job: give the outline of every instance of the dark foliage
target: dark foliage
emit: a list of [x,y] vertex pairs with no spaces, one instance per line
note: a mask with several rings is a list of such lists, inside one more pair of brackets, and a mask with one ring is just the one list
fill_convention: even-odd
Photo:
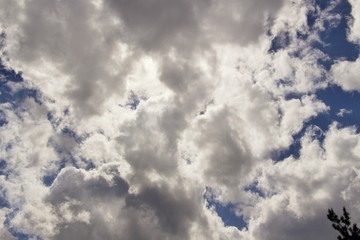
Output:
[[337,230],[340,234],[337,239],[340,240],[360,240],[360,230],[357,225],[358,224],[352,224],[350,220],[350,215],[347,211],[345,207],[343,209],[343,216],[339,216],[334,212],[332,208],[329,209],[327,217],[333,224],[332,223],[333,228]]

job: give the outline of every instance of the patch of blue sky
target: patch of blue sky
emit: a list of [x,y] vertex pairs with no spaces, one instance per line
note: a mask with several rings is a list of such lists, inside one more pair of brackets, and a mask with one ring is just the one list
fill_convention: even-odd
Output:
[[232,226],[238,228],[239,230],[248,228],[248,224],[244,218],[243,216],[240,216],[236,214],[237,205],[230,202],[224,203],[223,203],[218,200],[210,187],[206,187],[206,191],[204,195],[205,198],[208,204],[208,208],[210,208],[214,209],[223,222],[225,226]]
[[281,32],[280,34],[276,36],[272,39],[270,48],[268,52],[273,53],[271,52],[276,52],[281,49],[285,48],[289,46],[291,42],[291,40],[290,36],[288,32]]
[[8,179],[10,172],[8,168],[7,167],[7,163],[4,159],[0,159],[0,176],[4,176],[7,180]]
[[1,58],[0,61],[0,82],[3,82],[5,79],[6,83],[7,81],[16,82],[21,82],[23,81],[22,74],[21,72],[16,72],[15,70],[11,69],[7,69],[3,64]]
[[266,195],[270,195],[261,190],[258,186],[258,182],[256,181],[253,182],[253,183],[249,185],[244,188],[245,191],[250,192],[253,194],[257,195],[259,197],[264,198],[268,196]]
[[127,100],[126,106],[130,108],[132,110],[136,110],[138,106],[140,103],[140,98],[132,91],[131,91],[129,96],[128,97],[128,102]]
[[61,131],[61,134],[65,136],[69,137],[75,140],[76,143],[81,144],[88,136],[88,134],[86,134],[80,135],[75,132],[75,131],[68,127],[64,127]]
[[[327,54],[333,62],[338,59],[345,59],[351,61],[356,60],[359,54],[359,49],[357,45],[347,40],[347,34],[349,27],[349,20],[351,17],[351,6],[349,2],[344,0],[341,0],[329,13],[335,14],[339,14],[340,18],[340,22],[334,27],[331,25],[334,24],[330,21],[325,21],[324,31],[320,32],[320,37],[322,44],[317,44],[316,47],[320,50]],[[330,4],[331,1],[318,1],[322,4]]]
[[6,191],[2,188],[0,186],[0,208],[10,208],[10,205],[6,197]]
[[1,127],[7,124],[8,122],[6,118],[6,115],[3,110],[0,109],[0,127]]
[[51,186],[54,181],[58,175],[61,170],[66,166],[66,161],[64,160],[62,160],[57,163],[57,167],[56,171],[50,172],[46,174],[42,177],[42,181],[45,186]]
[[359,130],[360,124],[360,92],[356,91],[349,92],[342,90],[339,86],[333,85],[327,88],[316,91],[317,98],[323,101],[326,105],[330,106],[330,111],[326,115],[327,119],[325,119],[318,125],[323,128],[329,121],[335,121],[339,123],[341,127],[356,126]]
[[[41,100],[41,96],[38,90],[34,89],[27,88],[23,87],[13,92],[8,83],[18,83],[23,82],[23,79],[20,71],[20,73],[15,72],[14,70],[5,68],[5,67],[0,60],[0,103],[8,103],[15,109],[19,107],[19,104],[28,98],[33,98],[35,102],[41,105],[42,104]],[[3,122],[7,122],[4,119]]]
[[231,203],[224,204],[214,201],[216,202],[209,202],[209,205],[215,208],[215,210],[220,218],[221,218],[225,226],[233,226],[239,229],[240,230],[245,228],[246,229],[248,228],[248,224],[245,220],[243,216],[239,216],[235,213],[236,211],[237,206],[236,205]]
[[84,160],[84,161],[86,164],[85,170],[91,170],[97,167],[96,166],[91,160]]
[[55,117],[53,112],[48,112],[47,114],[47,118],[48,120],[52,125],[54,129],[56,129],[60,126],[61,120],[62,119],[58,118]]

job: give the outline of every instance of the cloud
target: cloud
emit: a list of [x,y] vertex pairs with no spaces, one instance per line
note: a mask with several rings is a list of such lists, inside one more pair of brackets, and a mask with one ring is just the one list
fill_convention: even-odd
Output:
[[168,1],[158,0],[150,2],[141,0],[135,1],[107,1],[111,9],[114,9],[122,21],[126,31],[129,35],[129,41],[135,41],[141,48],[151,51],[167,51],[171,48],[183,51],[205,47],[208,47],[210,41],[227,42],[245,44],[256,42],[259,36],[263,34],[266,21],[270,18],[274,17],[282,6],[283,0],[263,1],[259,0],[255,1],[244,1],[240,3],[230,0],[225,3],[220,1],[208,0],[186,1],[188,0],[176,1]]
[[341,110],[337,113],[337,116],[342,117],[345,115],[343,114],[351,114],[352,112],[352,110],[343,109],[339,109]]
[[[111,58],[117,53],[117,38],[119,26],[102,12],[97,8],[102,8],[92,3],[80,2],[74,4],[68,1],[59,3],[37,0],[20,4],[12,10],[19,12],[16,16],[10,15],[9,19],[5,18],[8,41],[8,49],[12,65],[22,70],[25,78],[32,79],[36,86],[44,85],[53,88],[55,84],[58,88],[49,90],[57,93],[51,96],[56,101],[64,101],[60,97],[68,98],[66,104],[71,105],[80,116],[87,116],[102,112],[101,107],[105,100],[104,96],[108,97],[117,92],[121,95],[124,83],[122,69],[118,63]],[[51,71],[45,72],[38,71],[42,68],[47,68]],[[37,11],[41,7],[44,11]],[[39,76],[40,72],[44,76]]]
[[[0,161],[0,189],[6,203],[0,210],[0,219],[5,223],[0,232],[7,238],[20,234],[49,239],[329,239],[335,236],[326,220],[327,207],[339,208],[346,204],[352,214],[357,214],[358,177],[353,169],[359,168],[359,135],[355,127],[344,128],[335,123],[321,130],[316,124],[317,117],[326,115],[331,107],[317,98],[317,91],[334,83],[346,90],[358,90],[356,69],[359,61],[351,62],[338,59],[332,67],[324,64],[330,58],[322,47],[321,34],[328,22],[333,27],[339,23],[339,17],[333,11],[339,2],[333,1],[323,10],[312,1],[250,0],[241,1],[195,0],[141,0],[49,1],[39,0],[8,2],[0,0],[0,19],[5,35],[0,73],[1,87],[0,104],[1,114]],[[210,188],[218,204],[231,204],[236,214],[247,222],[247,227],[240,230],[225,224],[206,198]],[[299,144],[298,158],[294,152],[282,159],[274,159],[274,153],[291,150]],[[8,69],[20,70],[23,81],[12,82]],[[352,8],[354,20],[349,38],[356,38],[356,7]],[[16,101],[7,96],[18,96]]]
[[133,1],[112,1],[110,0],[105,2],[112,11],[113,9],[122,21],[128,41],[133,42],[137,45],[146,50],[169,50],[169,48],[183,45],[188,46],[187,39],[193,38],[196,42],[197,34],[199,30],[197,18],[195,15],[196,8],[202,9],[204,4],[206,9],[206,1],[196,1],[193,3],[189,1],[168,1],[158,0],[150,2],[141,0]]
[[[167,238],[186,239],[197,232],[201,232],[206,235],[208,225],[206,216],[202,212],[201,193],[197,197],[193,191],[189,190],[182,184],[173,185],[162,182],[145,184],[135,192],[131,193],[131,185],[121,177],[116,163],[102,167],[99,171],[95,170],[88,172],[71,168],[63,169],[52,186],[46,201],[52,205],[58,219],[57,226],[58,230],[52,238],[57,239],[65,239],[69,237],[75,237],[79,239],[95,239],[99,238],[116,239],[120,238],[149,239]],[[197,226],[196,230],[191,226]]]
[[[263,190],[273,192],[273,196],[258,203],[260,208],[257,214],[252,215],[250,226],[254,226],[254,230],[250,228],[254,235],[254,239],[264,237],[263,233],[267,233],[267,239],[290,239],[288,238],[302,239],[305,235],[310,239],[322,239],[333,238],[336,234],[331,230],[330,225],[321,224],[326,220],[323,217],[329,206],[339,209],[347,202],[347,207],[351,208],[355,217],[358,210],[355,203],[350,203],[346,197],[354,194],[352,186],[358,184],[358,178],[352,168],[352,166],[357,166],[359,156],[354,152],[358,147],[359,135],[351,128],[340,129],[335,123],[326,134],[325,139],[322,145],[314,134],[314,129],[310,128],[302,139],[301,157],[297,160],[289,158],[275,165],[270,164],[264,166],[263,174],[259,179],[259,185]],[[271,229],[277,229],[280,231],[275,234]],[[346,152],[342,150],[339,150],[343,148],[347,148]],[[306,229],[308,233],[300,233]],[[349,195],[343,194],[349,190]],[[345,152],[350,154],[344,155]]]
[[[161,51],[160,60],[173,50],[186,56],[186,61],[191,59],[192,52],[202,49],[210,49],[213,39],[220,42],[227,41],[234,43],[248,43],[255,42],[263,32],[263,25],[266,20],[266,16],[273,17],[281,7],[282,1],[277,0],[270,3],[261,1],[254,4],[248,1],[238,4],[232,1],[228,4],[224,4],[217,1],[154,1],[150,3],[146,1],[99,1],[89,2],[81,1],[74,4],[68,1],[60,3],[37,0],[13,4],[6,4],[7,10],[2,14],[8,38],[7,51],[9,53],[11,65],[22,71],[25,78],[32,79],[36,86],[45,90],[57,102],[72,107],[76,116],[93,116],[104,112],[104,106],[111,96],[121,98],[126,90],[126,83],[125,79],[134,64],[138,59],[139,52],[132,53],[133,48],[148,52],[157,52]],[[222,32],[223,36],[219,34],[213,35],[212,32]],[[241,25],[235,28],[241,32],[233,31],[235,25]],[[46,72],[37,70],[47,68]],[[244,15],[253,11],[255,14]],[[44,11],[36,11],[41,7]],[[124,52],[123,46],[128,46]],[[232,14],[228,14],[231,7]],[[259,16],[254,19],[250,16]]]
[[334,82],[340,86],[346,91],[350,91],[354,90],[358,91],[360,90],[360,86],[358,82],[359,75],[356,69],[360,65],[360,61],[358,58],[357,60],[353,62],[347,61],[341,61],[334,65],[331,69],[334,80]]
[[360,37],[359,26],[360,22],[360,2],[357,0],[350,0],[349,2],[351,5],[351,14],[353,19],[351,21],[350,27],[350,31],[348,37],[351,41],[353,41],[357,43],[359,43]]
[[[0,237],[4,238],[3,239],[13,240],[17,239],[11,235],[11,234],[5,226],[1,226],[0,233]],[[6,219],[5,212],[1,212],[1,222],[5,222]]]

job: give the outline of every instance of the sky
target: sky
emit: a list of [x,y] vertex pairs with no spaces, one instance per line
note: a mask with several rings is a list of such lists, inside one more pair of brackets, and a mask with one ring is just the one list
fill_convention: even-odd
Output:
[[54,0],[0,0],[0,240],[43,240],[151,239],[192,240],[212,239],[225,240],[336,240],[337,234],[326,217],[329,207],[339,213],[345,205],[354,222],[360,223],[360,70],[360,0]]

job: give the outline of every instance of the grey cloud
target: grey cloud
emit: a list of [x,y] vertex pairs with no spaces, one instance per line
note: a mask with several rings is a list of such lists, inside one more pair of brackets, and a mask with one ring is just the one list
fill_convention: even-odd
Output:
[[240,133],[236,130],[232,124],[232,121],[241,122],[241,120],[231,113],[231,110],[225,108],[213,114],[215,115],[206,122],[200,121],[201,135],[198,140],[198,142],[200,149],[207,149],[211,151],[206,155],[208,156],[204,159],[205,171],[205,178],[211,180],[216,184],[223,184],[228,187],[235,186],[241,182],[240,180],[242,176],[250,171],[255,159],[252,155],[250,150]]
[[[51,187],[50,195],[47,198],[47,202],[52,205],[58,218],[57,226],[58,232],[55,234],[54,239],[119,239],[121,236],[121,224],[117,221],[121,221],[117,215],[123,205],[122,202],[128,191],[129,187],[128,183],[122,179],[116,169],[110,169],[109,175],[107,170],[87,172],[83,170],[79,170],[72,168],[68,168],[62,170]],[[75,218],[83,212],[89,214],[89,219],[82,220],[81,217]],[[108,216],[116,218],[109,223]]]
[[305,217],[301,217],[297,216],[293,213],[286,210],[285,205],[284,208],[273,210],[267,209],[264,211],[268,211],[268,217],[265,222],[259,224],[254,232],[255,239],[280,240],[289,240],[287,239],[298,240],[308,239],[311,240],[319,240],[336,239],[337,234],[332,228],[330,223],[326,218],[327,210],[326,206],[320,206],[309,216]]
[[[115,72],[108,72],[107,67],[111,61],[111,55],[113,52],[117,41],[116,36],[118,32],[117,28],[105,19],[95,7],[87,1],[52,1],[35,0],[25,2],[24,9],[19,11],[25,16],[25,22],[18,21],[21,37],[17,43],[18,47],[12,57],[16,57],[16,61],[20,60],[28,64],[41,60],[47,61],[51,62],[71,79],[65,91],[65,95],[70,98],[78,116],[88,116],[101,112],[101,105],[109,95],[116,93],[121,93],[121,89],[123,82],[120,72],[120,68]],[[56,81],[60,81],[60,79],[48,79],[56,85]]]
[[[58,204],[65,201],[69,199],[81,200],[86,199],[109,198],[119,197],[124,196],[127,192],[129,188],[128,183],[118,176],[116,174],[116,170],[113,174],[110,181],[103,176],[99,175],[93,178],[89,178],[87,179],[85,174],[81,171],[73,168],[70,168],[63,170],[57,178],[52,187],[52,192],[48,200],[50,202],[53,204]],[[63,186],[63,182],[68,182],[72,184],[68,186]]]
[[[129,193],[129,184],[119,176],[117,170],[111,167],[110,171],[87,172],[70,168],[63,170],[54,183],[49,194],[48,201],[54,208],[57,213],[59,220],[57,224],[58,232],[53,239],[192,239],[190,234],[193,224],[197,224],[201,228],[206,229],[208,225],[207,219],[203,213],[201,203],[202,195],[186,189],[181,182],[174,187],[164,182],[159,184],[153,183],[145,184],[135,193]],[[89,220],[80,220],[85,213],[89,213]],[[113,176],[110,180],[104,179]]]
[[[156,57],[163,58],[163,54],[173,50],[185,58],[190,63],[179,68],[163,65],[163,79],[167,86],[176,91],[184,91],[189,82],[199,77],[192,67],[192,55],[196,52],[211,48],[212,42],[230,42],[236,45],[246,44],[257,41],[258,37],[264,32],[263,24],[265,20],[265,15],[274,15],[282,6],[282,0],[264,1],[226,1],[202,0],[192,1],[186,0],[174,1],[159,0],[149,1],[140,0],[128,1],[124,0],[118,1],[110,0],[104,1],[104,7],[98,7],[93,3],[86,1],[55,1],[33,0],[25,2],[23,7],[16,7],[25,20],[18,19],[15,14],[8,14],[19,31],[20,39],[16,39],[15,47],[11,51],[12,57],[17,61],[27,66],[31,63],[42,60],[49,62],[70,78],[63,96],[67,97],[78,118],[82,118],[102,113],[102,106],[109,96],[122,96],[124,89],[124,78],[131,67],[131,62],[137,59],[132,57],[121,63],[112,60],[112,56],[116,51],[116,44],[124,41],[130,45],[140,47],[139,51],[152,52]],[[179,74],[184,74],[192,80],[179,79]],[[54,85],[60,79],[52,79]],[[120,24],[115,23],[117,19],[121,19]],[[114,66],[109,71],[109,65]],[[170,64],[176,65],[176,62]]]
[[186,117],[186,114],[179,109],[168,109],[168,110],[164,112],[164,113],[160,119],[159,124],[160,126],[163,130],[166,135],[166,137],[168,141],[168,147],[170,148],[177,149],[177,142],[182,131],[186,128],[187,124],[185,117]]
[[[125,30],[124,37],[128,43],[133,44],[141,51],[145,51],[160,60],[160,80],[177,95],[180,101],[176,102],[178,108],[188,107],[187,112],[191,109],[190,105],[197,106],[205,97],[197,97],[193,89],[200,90],[199,95],[203,94],[201,89],[205,89],[205,94],[209,94],[209,79],[203,80],[204,75],[196,66],[198,60],[194,57],[198,54],[206,52],[208,54],[212,52],[213,43],[230,43],[236,45],[244,45],[258,42],[258,37],[265,33],[265,23],[268,18],[273,18],[282,6],[284,0],[262,1],[232,1],[198,0],[194,1],[184,0],[160,0],[148,1],[142,0],[128,1],[124,0],[120,1],[108,0],[107,3],[111,11],[121,19]],[[217,68],[214,64],[211,68]]]
[[140,107],[137,111],[135,119],[125,124],[121,130],[121,135],[117,138],[119,146],[122,150],[125,159],[131,165],[134,172],[140,179],[146,179],[146,175],[153,170],[162,175],[169,176],[176,172],[178,163],[177,154],[178,148],[177,144],[181,134],[188,124],[187,116],[192,112],[191,109],[195,107],[196,103],[192,102],[190,107],[183,103],[195,99],[189,98],[184,101],[178,100],[176,96],[170,98],[164,99],[160,102],[154,101],[148,101]]
[[167,152],[162,149],[158,149],[155,139],[158,139],[162,136],[159,136],[155,133],[143,127],[140,122],[139,126],[136,124],[128,126],[126,130],[124,129],[125,134],[118,137],[118,142],[123,148],[124,154],[126,159],[132,167],[134,171],[139,173],[139,177],[143,176],[144,172],[154,169],[160,173],[166,173],[173,172],[176,165],[173,160],[174,153],[171,151]]
[[129,41],[134,41],[144,49],[147,50],[159,50],[161,51],[168,50],[172,47],[177,47],[186,48],[194,44],[196,41],[199,30],[199,23],[195,11],[198,9],[206,7],[209,1],[204,0],[198,1],[178,0],[155,0],[151,1],[141,0],[133,0],[135,1],[123,0],[118,1],[112,0],[108,0],[111,9],[115,9],[115,10],[123,21],[126,30],[125,34],[129,34]]
[[[204,94],[200,91],[191,92],[184,94],[184,99],[177,96],[163,100],[161,103],[148,101],[137,110],[136,118],[132,121],[126,123],[121,130],[121,134],[118,136],[117,141],[125,160],[130,164],[138,181],[143,183],[148,181],[148,175],[154,171],[158,174],[165,176],[171,176],[177,173],[178,167],[178,145],[181,135],[186,128],[198,104],[196,99],[202,99]],[[198,96],[193,97],[188,96],[193,94]]]
[[53,238],[57,240],[76,239],[87,239],[91,240],[100,239],[107,239],[112,240],[121,239],[121,236],[118,232],[118,234],[114,236],[114,233],[108,230],[110,230],[107,225],[106,222],[101,221],[97,221],[96,223],[96,227],[92,224],[88,224],[81,222],[77,222],[69,224],[65,224],[60,227],[60,232]]
[[[155,213],[163,230],[178,239],[190,239],[189,230],[191,226],[191,222],[200,220],[207,227],[207,222],[205,218],[201,216],[201,207],[199,204],[200,200],[199,195],[197,199],[180,189],[172,189],[164,183],[158,186],[147,186],[142,189],[138,195],[129,195],[126,200],[127,206],[135,208],[150,207]],[[194,204],[194,200],[198,200],[196,204]]]
[[191,66],[189,62],[184,62],[179,59],[173,60],[165,58],[162,66],[162,70],[160,80],[166,84],[172,90],[177,93],[181,93],[187,90],[188,87],[190,87],[190,83],[193,81],[199,80],[201,75],[200,71],[195,68],[195,66]]
[[140,0],[132,1],[128,1],[124,0],[120,1],[108,0],[109,5],[119,14],[130,37],[129,41],[134,41],[145,50],[152,50],[164,52],[174,47],[182,50],[209,47],[208,41],[230,42],[236,44],[245,44],[256,42],[259,36],[264,33],[264,29],[266,18],[273,18],[283,4],[283,0],[279,0],[265,1],[261,0],[253,1],[238,1],[230,0],[226,1],[204,0],[188,1],[190,0],[170,1],[161,0],[149,1]]
[[206,27],[211,30],[206,34],[210,34],[210,39],[221,42],[227,42],[235,44],[235,45],[242,44],[256,43],[260,35],[262,35],[265,31],[266,22],[273,19],[282,6],[284,1],[282,0],[270,0],[272,1],[256,0],[255,1],[247,0],[243,1],[229,0],[227,1],[213,1],[213,5],[210,9],[210,14],[205,20]]
[[5,240],[16,240],[16,238],[11,235],[6,229],[1,229],[0,232],[0,237]]

